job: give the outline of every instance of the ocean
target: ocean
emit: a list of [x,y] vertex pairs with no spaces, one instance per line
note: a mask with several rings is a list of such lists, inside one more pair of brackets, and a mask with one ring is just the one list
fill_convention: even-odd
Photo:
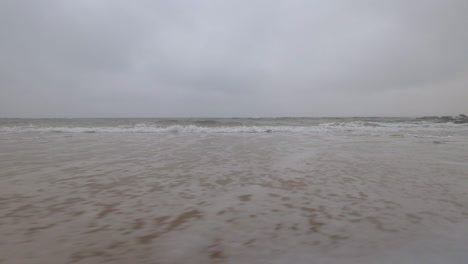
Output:
[[255,118],[53,119],[0,119],[0,264],[108,263],[176,264],[183,263],[265,263],[312,264],[377,263],[466,264],[468,259],[468,122],[465,116],[451,117],[393,118],[386,117],[354,118]]

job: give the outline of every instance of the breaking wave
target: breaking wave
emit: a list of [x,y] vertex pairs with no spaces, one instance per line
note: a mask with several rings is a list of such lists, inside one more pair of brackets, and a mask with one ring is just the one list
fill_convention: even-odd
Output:
[[449,130],[464,131],[468,131],[468,124],[440,123],[425,122],[409,123],[384,123],[374,122],[354,121],[352,122],[335,122],[304,126],[265,125],[253,126],[211,126],[189,125],[176,125],[162,126],[150,124],[137,124],[133,126],[107,126],[91,127],[65,126],[61,127],[49,126],[0,126],[0,133],[32,133],[36,132],[41,133],[310,133],[333,132],[350,132],[354,131],[361,132],[373,132],[430,131],[436,131],[440,132]]

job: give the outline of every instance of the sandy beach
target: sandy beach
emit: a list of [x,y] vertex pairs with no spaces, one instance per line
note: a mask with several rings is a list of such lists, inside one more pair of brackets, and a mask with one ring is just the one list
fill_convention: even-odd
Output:
[[468,138],[463,136],[440,138],[395,135],[391,132],[378,135],[346,132],[322,134],[260,133],[167,133],[163,134],[141,133],[0,133],[0,264],[123,263],[154,263],[167,264],[192,263],[466,263],[468,239]]

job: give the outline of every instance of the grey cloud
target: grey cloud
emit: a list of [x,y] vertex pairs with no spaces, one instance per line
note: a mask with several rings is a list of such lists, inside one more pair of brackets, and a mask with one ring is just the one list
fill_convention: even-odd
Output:
[[[92,116],[247,116],[270,115],[380,115],[455,114],[467,110],[468,101],[443,102],[443,106],[429,106],[424,101],[428,94],[443,98],[459,98],[468,94],[461,86],[468,78],[468,32],[464,28],[468,21],[468,2],[455,0],[373,1],[368,0],[352,1],[267,1],[263,0],[241,1],[180,0],[170,1],[21,1],[7,0],[0,2],[0,116]],[[389,102],[413,106],[393,109]],[[386,110],[378,105],[389,105]]]

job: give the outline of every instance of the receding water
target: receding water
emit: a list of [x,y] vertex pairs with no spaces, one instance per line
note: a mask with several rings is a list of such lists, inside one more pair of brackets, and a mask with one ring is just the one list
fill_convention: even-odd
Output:
[[468,125],[434,119],[384,118],[270,118],[260,119],[0,119],[0,263],[314,263],[466,263],[468,256]]

